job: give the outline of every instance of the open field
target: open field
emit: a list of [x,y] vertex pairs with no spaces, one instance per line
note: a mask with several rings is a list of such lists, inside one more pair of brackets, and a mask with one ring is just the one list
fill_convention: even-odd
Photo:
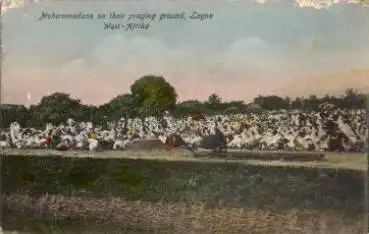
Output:
[[[107,152],[94,153],[82,152],[38,152],[38,156],[31,152],[19,152],[13,151],[2,155],[2,172],[1,196],[3,207],[3,226],[5,230],[26,233],[133,233],[199,233],[203,234],[222,233],[326,233],[341,234],[345,233],[362,234],[366,230],[364,217],[366,205],[365,195],[366,157],[362,154],[326,154],[325,160],[312,162],[217,159],[188,157],[184,158],[179,157],[180,152],[171,151],[153,152],[151,156],[146,152]],[[62,157],[49,156],[55,153]]]

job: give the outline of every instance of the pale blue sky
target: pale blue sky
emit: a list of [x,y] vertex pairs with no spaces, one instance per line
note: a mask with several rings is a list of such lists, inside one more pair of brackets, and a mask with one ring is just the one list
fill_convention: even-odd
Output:
[[[37,103],[42,96],[57,91],[69,92],[86,103],[100,104],[120,93],[127,92],[133,81],[143,75],[150,74],[162,75],[176,87],[181,99],[199,98],[204,99],[212,92],[216,92],[226,99],[241,99],[247,101],[259,94],[297,95],[306,91],[308,86],[296,86],[296,80],[305,80],[312,76],[324,77],[329,74],[348,74],[352,69],[369,71],[369,9],[356,4],[342,5],[334,5],[326,9],[301,8],[289,0],[259,4],[249,1],[154,1],[142,1],[119,2],[89,1],[47,2],[9,10],[3,16],[3,45],[5,49],[2,74],[5,81],[3,97],[4,102],[13,103],[27,103],[27,93],[32,97],[28,103]],[[215,15],[212,20],[202,22],[193,20],[152,22],[148,32],[103,31],[103,20],[47,20],[36,22],[42,11],[66,13],[90,12],[94,13],[115,11],[127,14],[139,12],[159,13],[184,11],[189,15],[192,11],[211,12]],[[317,85],[313,91],[319,94],[322,90],[336,92],[348,87],[341,87],[338,82],[330,87],[321,87]],[[362,87],[362,83],[350,77],[353,86]],[[369,82],[368,71],[365,76]]]

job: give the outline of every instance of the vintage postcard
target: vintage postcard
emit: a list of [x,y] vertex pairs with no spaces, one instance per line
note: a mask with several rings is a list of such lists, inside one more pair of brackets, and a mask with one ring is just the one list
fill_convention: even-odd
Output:
[[1,95],[0,118],[1,180],[1,228],[3,233],[210,233],[349,233],[362,234],[368,230],[368,181],[367,177],[369,64],[369,2],[356,0],[289,0],[147,1],[51,1],[1,0]]

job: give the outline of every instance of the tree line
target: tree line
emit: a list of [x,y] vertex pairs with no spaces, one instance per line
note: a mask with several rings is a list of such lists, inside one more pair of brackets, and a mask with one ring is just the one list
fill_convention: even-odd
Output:
[[73,98],[68,93],[57,92],[47,96],[42,97],[40,101],[37,105],[32,105],[28,108],[23,105],[2,104],[0,116],[0,128],[7,128],[12,122],[17,121],[21,126],[38,127],[43,127],[46,122],[57,124],[64,122],[68,118],[72,118],[79,121],[90,121],[96,124],[102,124],[112,120],[118,120],[122,117],[129,118],[136,117],[143,118],[147,116],[152,116],[161,117],[165,111],[170,111],[175,117],[182,117],[197,113],[202,113],[207,115],[218,114],[231,114],[246,113],[250,111],[275,110],[284,109],[288,110],[293,109],[299,109],[308,111],[317,109],[322,103],[330,103],[341,109],[356,109],[365,108],[366,94],[357,92],[353,89],[347,89],[344,94],[338,97],[327,95],[319,99],[315,94],[308,97],[298,97],[293,99],[289,97],[280,97],[275,95],[267,96],[258,96],[250,103],[239,100],[225,102],[215,93],[209,95],[208,99],[204,101],[194,100],[189,100],[181,102],[177,102],[177,93],[174,87],[161,76],[147,75],[136,80],[130,87],[130,92],[116,96],[101,106],[85,105],[79,99]]

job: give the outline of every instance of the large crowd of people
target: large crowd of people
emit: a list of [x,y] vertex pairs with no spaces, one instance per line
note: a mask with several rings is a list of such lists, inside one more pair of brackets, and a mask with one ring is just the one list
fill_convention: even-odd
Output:
[[45,129],[28,128],[20,126],[17,122],[13,122],[8,129],[3,129],[0,134],[0,146],[3,150],[8,148],[27,149],[41,149],[52,148],[60,150],[125,150],[128,145],[137,140],[152,139],[160,139],[164,145],[169,143],[173,147],[187,147],[192,149],[203,148],[216,150],[237,149],[260,150],[318,151],[364,152],[367,148],[368,136],[368,126],[365,110],[342,110],[328,107],[319,111],[306,112],[297,110],[289,111],[284,110],[264,112],[256,114],[218,115],[197,117],[191,116],[179,119],[172,117],[168,112],[163,118],[148,117],[144,119],[127,119],[121,118],[121,120],[107,123],[102,126],[94,126],[89,122],[78,122],[68,118],[65,123],[55,126],[49,123],[45,123]]

